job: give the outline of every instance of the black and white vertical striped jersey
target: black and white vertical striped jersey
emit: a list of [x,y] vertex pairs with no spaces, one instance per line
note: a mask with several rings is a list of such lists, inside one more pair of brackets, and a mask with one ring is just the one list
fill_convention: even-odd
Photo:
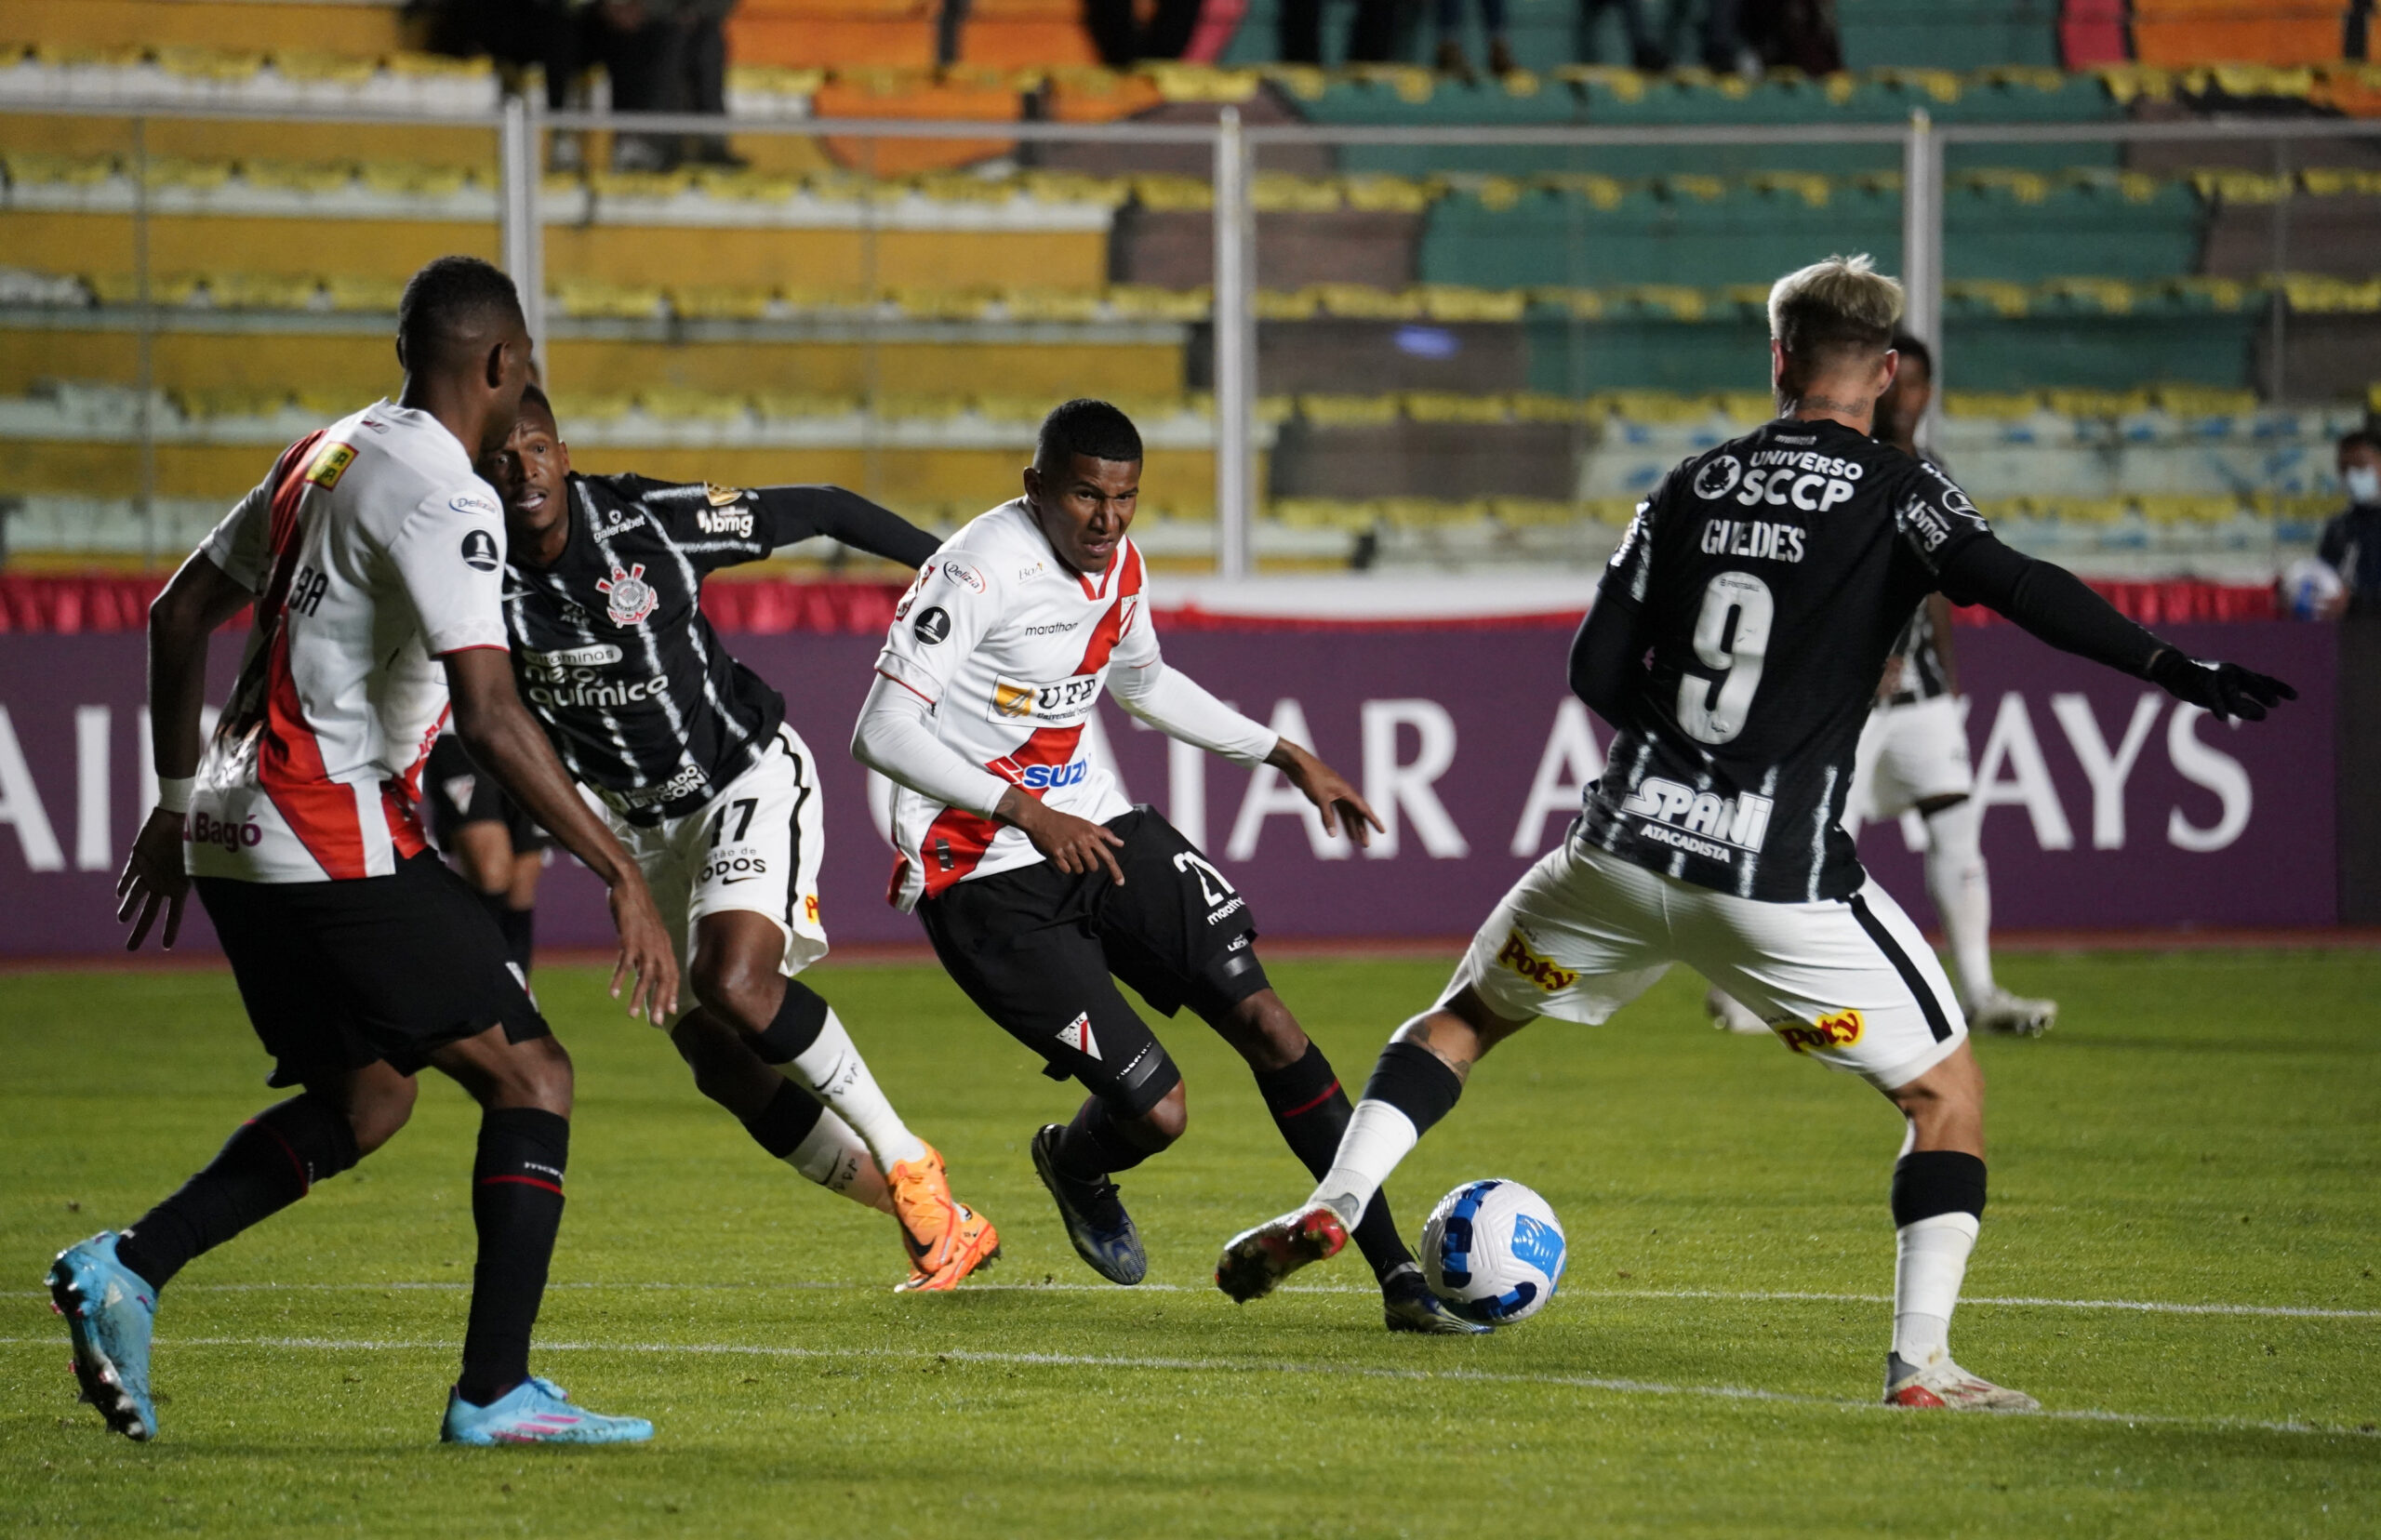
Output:
[[1932,605],[1922,600],[1896,639],[1890,657],[1901,660],[1898,682],[1890,698],[1891,705],[1909,705],[1951,694]]
[[1845,898],[1865,880],[1850,838],[1840,826],[1858,739],[1889,651],[1949,557],[1988,529],[1968,498],[1935,469],[1836,422],[1779,420],[1680,464],[1642,506],[1600,584],[1598,606],[1616,606],[1630,626],[1627,677],[1607,692],[1616,733],[1603,777],[1587,790],[1578,837],[1652,870],[1708,887],[1771,902]]
[[932,556],[939,541],[858,495],[834,486],[726,487],[661,483],[632,474],[599,476],[568,477],[569,539],[553,564],[539,568],[510,553],[502,602],[520,692],[571,774],[632,822],[650,823],[693,811],[749,766],[784,718],[783,697],[729,655],[699,608],[701,583],[718,568],[761,559],[778,547],[823,535],[914,568]]

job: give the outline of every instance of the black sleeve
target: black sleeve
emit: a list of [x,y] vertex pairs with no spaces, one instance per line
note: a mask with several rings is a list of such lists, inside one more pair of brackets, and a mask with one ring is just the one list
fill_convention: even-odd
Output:
[[940,547],[940,540],[885,509],[848,490],[834,485],[782,485],[754,489],[770,550],[821,535],[851,547],[914,569],[927,563]]
[[1643,608],[1607,578],[1588,616],[1574,638],[1567,664],[1571,691],[1610,725],[1617,727],[1629,725],[1629,704],[1633,698],[1636,680],[1643,670],[1646,645],[1640,630]]
[[1941,591],[1955,602],[1987,605],[2054,646],[2147,680],[2152,657],[2167,646],[2151,632],[2122,614],[2071,573],[2055,564],[2025,556],[1986,533],[1964,539],[1946,553],[1939,574]]
[[2317,554],[2320,559],[2335,569],[2340,567],[2346,555],[2347,537],[2347,520],[2345,515],[2338,515],[2327,521],[2321,533]]

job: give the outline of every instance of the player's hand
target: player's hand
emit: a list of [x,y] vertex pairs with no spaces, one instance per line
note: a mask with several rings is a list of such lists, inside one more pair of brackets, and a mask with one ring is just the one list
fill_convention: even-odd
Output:
[[140,949],[162,905],[166,917],[160,943],[164,949],[172,949],[177,939],[190,886],[183,849],[184,816],[154,807],[133,844],[115,889],[119,899],[118,921],[130,920],[133,927],[126,942],[126,950]]
[[2207,663],[2190,659],[2170,646],[2154,657],[2148,672],[2149,681],[2181,700],[2203,708],[2222,720],[2261,720],[2282,700],[2295,699],[2297,692],[2285,682],[2225,662]]
[[1337,833],[1343,821],[1349,837],[1357,844],[1368,847],[1372,831],[1386,833],[1385,826],[1350,782],[1306,749],[1283,737],[1266,762],[1283,770],[1289,780],[1319,809],[1326,833]]
[[609,900],[621,948],[610,984],[610,995],[619,999],[624,980],[633,974],[634,986],[630,997],[629,1015],[645,1016],[658,1029],[678,1009],[678,965],[673,947],[640,871],[631,865],[610,890]]
[[1072,875],[1089,875],[1102,869],[1117,885],[1124,885],[1125,879],[1112,851],[1123,846],[1123,838],[1104,826],[1050,807],[1016,787],[1009,788],[994,810],[994,816],[1021,830],[1032,844],[1060,871]]

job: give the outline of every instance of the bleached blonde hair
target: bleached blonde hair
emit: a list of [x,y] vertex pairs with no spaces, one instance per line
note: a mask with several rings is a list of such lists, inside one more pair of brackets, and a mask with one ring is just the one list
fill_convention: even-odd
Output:
[[1774,285],[1767,303],[1773,338],[1789,353],[1808,355],[1823,352],[1880,352],[1889,348],[1904,309],[1904,289],[1897,280],[1876,272],[1869,255],[1836,256],[1787,274]]

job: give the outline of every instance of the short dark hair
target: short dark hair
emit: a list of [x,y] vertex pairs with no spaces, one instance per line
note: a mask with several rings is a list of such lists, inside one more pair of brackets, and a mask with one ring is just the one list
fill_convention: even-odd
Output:
[[407,283],[399,304],[397,336],[410,369],[434,369],[451,365],[453,345],[474,333],[484,324],[521,323],[525,317],[514,284],[501,270],[478,258],[449,254],[426,263]]
[[2381,433],[2368,428],[2350,431],[2341,435],[2336,444],[2335,453],[2361,447],[2381,452]]
[[548,395],[535,380],[524,384],[521,405],[524,410],[533,407],[542,412],[547,418],[559,426],[558,418]]
[[1906,360],[1914,359],[1927,373],[1931,380],[1933,373],[1933,364],[1931,351],[1927,344],[1916,337],[1906,333],[1895,333],[1891,347]]
[[1116,462],[1141,462],[1144,447],[1137,431],[1126,414],[1108,402],[1080,397],[1055,407],[1044,418],[1038,431],[1034,465],[1055,469],[1074,454]]

